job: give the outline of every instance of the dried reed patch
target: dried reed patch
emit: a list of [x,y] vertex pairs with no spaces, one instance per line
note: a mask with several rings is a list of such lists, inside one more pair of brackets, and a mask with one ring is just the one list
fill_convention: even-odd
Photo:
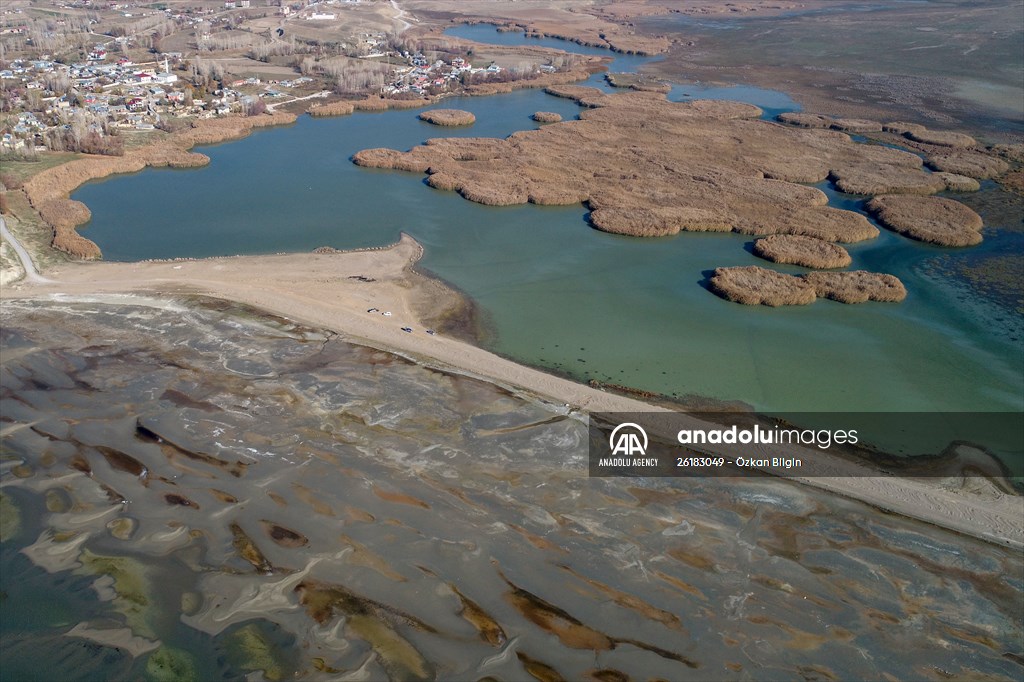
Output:
[[747,305],[766,305],[771,307],[786,305],[806,305],[814,302],[816,298],[815,288],[809,283],[799,277],[778,273],[755,265],[745,267],[735,267],[717,268],[708,282],[711,290],[726,300]]
[[534,113],[531,117],[535,121],[541,123],[556,123],[561,121],[562,117],[560,114],[552,112],[539,111]]
[[450,127],[465,126],[472,125],[477,120],[473,113],[467,111],[456,109],[434,109],[422,112],[417,117],[423,121],[434,125]]
[[907,292],[901,281],[893,275],[863,271],[853,271],[851,272],[814,272],[804,275],[803,279],[814,287],[817,296],[849,304],[871,301],[886,302],[898,302],[905,299]]
[[836,244],[812,237],[797,235],[772,235],[755,241],[754,253],[760,257],[773,262],[784,264],[790,264],[819,269],[841,268],[850,265],[851,258],[848,252]]
[[979,232],[983,226],[982,218],[970,208],[954,200],[938,197],[920,197],[900,195],[884,195],[872,199],[866,205],[866,209],[876,217],[879,222],[894,231],[916,240],[943,246],[956,247],[970,246],[982,242],[982,237]]

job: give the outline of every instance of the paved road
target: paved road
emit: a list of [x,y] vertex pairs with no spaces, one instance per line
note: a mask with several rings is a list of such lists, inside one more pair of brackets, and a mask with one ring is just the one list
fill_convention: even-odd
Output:
[[11,245],[21,262],[25,275],[25,281],[35,283],[51,283],[55,281],[41,276],[36,269],[34,264],[29,254],[8,229],[4,219],[0,216],[0,236]]

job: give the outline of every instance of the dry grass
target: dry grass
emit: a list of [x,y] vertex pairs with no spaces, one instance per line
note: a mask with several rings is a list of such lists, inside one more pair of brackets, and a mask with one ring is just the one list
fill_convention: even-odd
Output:
[[366,166],[428,172],[430,186],[458,192],[467,199],[490,205],[586,203],[591,210],[590,220],[597,229],[634,236],[663,236],[685,231],[731,230],[750,235],[790,234],[848,243],[876,237],[879,231],[861,214],[828,207],[824,192],[798,183],[817,182],[832,174],[847,190],[868,193],[900,191],[929,193],[945,189],[945,183],[922,170],[919,156],[886,147],[853,143],[847,134],[831,130],[798,129],[757,120],[762,111],[748,104],[705,100],[671,103],[658,93],[627,91],[606,94],[592,88],[567,85],[547,88],[550,93],[575,100],[586,107],[576,120],[516,133],[505,139],[457,138],[434,140],[408,151],[368,150],[355,154],[356,163]]
[[475,115],[467,111],[456,109],[435,109],[422,112],[418,115],[419,119],[434,125],[451,127],[472,125],[476,120]]
[[882,131],[904,136],[914,133],[923,133],[927,131],[926,127],[922,125],[914,123],[899,121],[894,121],[883,124]]
[[776,119],[780,122],[798,127],[823,129],[831,127],[834,119],[827,116],[809,113],[799,112],[788,112],[777,115]]
[[608,96],[603,92],[592,87],[569,84],[547,86],[544,91],[548,94],[558,97],[572,100],[582,107],[594,108],[603,106]]
[[812,303],[819,297],[849,304],[871,301],[888,302],[898,302],[905,299],[906,291],[901,281],[892,275],[862,271],[844,272],[814,272],[799,276],[784,274],[756,266],[717,268],[709,281],[709,286],[712,291],[726,300],[747,305],[764,305],[774,307],[786,305],[806,305]]
[[975,139],[968,135],[960,133],[947,131],[934,131],[914,128],[907,131],[905,134],[908,138],[918,142],[934,145],[947,147],[968,148],[976,146],[977,143]]
[[600,68],[599,62],[595,60],[565,71],[550,73],[541,73],[534,77],[520,80],[505,82],[491,82],[487,81],[467,86],[466,93],[475,96],[509,93],[521,89],[527,89],[544,88],[572,83],[587,79],[593,71]]
[[[993,146],[991,155],[972,150],[977,144],[973,137],[960,133],[945,131],[931,131],[922,125],[898,121],[881,124],[871,120],[834,118],[815,114],[797,112],[780,114],[776,120],[789,125],[807,128],[830,128],[834,130],[853,133],[869,133],[884,132],[902,136],[916,144],[906,143],[929,154],[928,165],[935,170],[981,179],[993,178],[1009,170],[1009,165],[997,156],[1011,158],[1024,152],[1011,145]],[[948,188],[954,191],[970,191],[971,184],[951,179],[958,187],[948,187],[946,183],[932,177],[902,173],[896,174],[876,162],[861,167],[851,166],[833,170],[833,181],[840,190],[848,193],[870,195],[886,193],[931,194]]]
[[1010,167],[1008,163],[1000,158],[968,150],[959,150],[936,153],[929,155],[927,162],[930,167],[937,171],[952,173],[978,179],[988,179],[997,177],[1008,171]]
[[1001,144],[993,145],[990,149],[992,152],[1011,161],[1024,162],[1024,143],[1019,143],[1015,144]]
[[420,98],[412,99],[389,99],[371,96],[363,100],[357,100],[352,103],[355,110],[368,112],[392,110],[402,110],[418,108],[429,105],[432,101]]
[[943,173],[935,173],[935,176],[941,179],[945,185],[946,189],[953,192],[971,192],[980,190],[980,183],[974,179],[963,175],[941,172]]
[[654,55],[667,51],[670,44],[666,37],[637,35],[626,26],[613,23],[596,21],[582,13],[575,13],[576,20],[567,23],[564,19],[551,20],[539,19],[522,19],[508,24],[508,28],[515,28],[524,30],[527,36],[547,37],[567,40],[584,46],[604,48],[625,54]]
[[346,101],[331,102],[333,103],[315,105],[307,109],[307,113],[314,117],[322,117],[343,116],[352,114],[354,110],[354,106],[352,102]]
[[747,305],[765,305],[773,307],[787,305],[806,305],[816,301],[816,293],[813,286],[801,278],[780,273],[756,266],[717,268],[708,283],[712,291],[727,300]]
[[900,302],[906,298],[907,292],[901,281],[893,275],[863,271],[854,271],[850,272],[814,272],[804,275],[803,279],[813,287],[818,297],[825,298],[849,304],[871,301],[888,302]]
[[607,73],[605,77],[606,82],[613,87],[620,88],[627,88],[640,91],[667,93],[671,92],[671,85],[661,80],[650,77],[642,74],[632,73]]
[[833,170],[828,177],[840,191],[850,194],[865,195],[892,194],[906,194],[929,195],[946,189],[946,184],[941,178],[920,170],[910,171],[906,168],[880,165],[873,163],[861,163]]
[[552,112],[538,111],[533,114],[531,118],[535,121],[541,123],[556,123],[561,121],[562,117],[560,114]]
[[838,118],[832,121],[830,127],[833,129],[845,132],[859,133],[878,132],[882,132],[882,124],[876,121],[864,119]]
[[966,206],[953,200],[937,197],[920,197],[896,195],[874,197],[866,205],[866,209],[874,215],[880,223],[892,230],[916,240],[948,247],[959,247],[975,245],[983,240],[979,232],[983,226],[982,217]]
[[799,265],[805,267],[820,269],[840,268],[848,266],[851,262],[851,258],[847,251],[838,245],[816,238],[797,235],[772,235],[755,241],[754,252],[757,256],[776,263]]
[[1024,168],[1004,173],[998,180],[999,184],[1005,189],[1016,194],[1024,196]]
[[674,235],[681,231],[702,232],[727,232],[732,230],[736,221],[713,211],[692,207],[672,208],[650,207],[638,207],[633,209],[602,208],[591,211],[590,220],[593,226],[605,232],[634,236],[655,237]]

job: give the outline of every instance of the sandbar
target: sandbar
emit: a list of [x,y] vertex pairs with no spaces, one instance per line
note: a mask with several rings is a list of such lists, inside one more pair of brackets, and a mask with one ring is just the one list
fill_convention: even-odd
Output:
[[[458,295],[441,282],[415,270],[423,248],[409,236],[389,247],[349,252],[255,256],[128,263],[77,262],[58,265],[46,271],[48,282],[22,282],[0,289],[0,300],[23,298],[59,300],[68,297],[91,297],[113,302],[131,302],[133,295],[180,298],[206,296],[250,305],[305,324],[337,332],[346,339],[393,352],[426,365],[490,381],[523,396],[551,403],[553,408],[586,411],[637,411],[669,413],[667,407],[591,387],[504,359],[478,347],[442,333],[429,334],[425,331],[460,304]],[[975,493],[933,482],[887,476],[862,464],[807,452],[806,459],[815,463],[815,477],[799,476],[791,480],[865,502],[872,506],[1006,546],[1024,548],[1024,501],[1019,496]]]

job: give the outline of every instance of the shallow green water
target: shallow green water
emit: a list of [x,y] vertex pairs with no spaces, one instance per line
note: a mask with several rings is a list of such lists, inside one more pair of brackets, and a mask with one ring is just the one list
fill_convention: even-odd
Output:
[[[575,104],[529,89],[498,97],[449,99],[444,105],[472,110],[478,122],[470,128],[444,132],[421,122],[409,110],[322,120],[303,118],[292,127],[259,131],[246,140],[201,149],[213,159],[209,168],[185,171],[153,170],[87,185],[73,195],[91,207],[94,220],[82,231],[113,260],[310,250],[323,245],[347,248],[386,244],[405,230],[427,247],[422,266],[456,285],[479,303],[490,330],[484,343],[498,353],[586,380],[597,379],[664,393],[743,401],[768,411],[1016,411],[1024,408],[1024,368],[1019,317],[947,275],[949,262],[978,253],[1020,252],[1021,235],[987,229],[985,244],[973,250],[951,251],[922,246],[884,231],[878,239],[850,247],[854,267],[893,273],[905,282],[910,295],[903,304],[844,305],[827,301],[783,310],[741,306],[717,298],[702,287],[707,271],[719,266],[766,264],[749,253],[750,238],[732,234],[688,234],[652,241],[613,236],[588,228],[583,207],[484,207],[424,186],[420,175],[361,169],[348,160],[359,149],[382,146],[405,150],[434,135],[501,136],[536,125],[528,117],[536,110],[552,110],[571,118],[578,110]],[[769,107],[786,106],[781,94],[748,88],[728,90],[733,96]],[[525,39],[479,26],[459,29],[460,35],[497,36],[506,41]],[[690,86],[675,88],[672,98],[701,94],[728,95]],[[834,206],[857,209],[859,200],[832,193]],[[641,58],[619,58],[613,69],[635,69]],[[934,266],[941,254],[947,267]]]

